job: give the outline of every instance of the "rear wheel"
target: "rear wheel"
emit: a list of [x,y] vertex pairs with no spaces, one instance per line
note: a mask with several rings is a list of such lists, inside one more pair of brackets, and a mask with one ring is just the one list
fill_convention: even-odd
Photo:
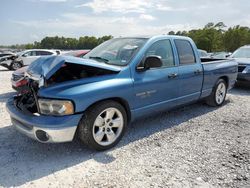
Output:
[[216,83],[216,85],[213,90],[210,96],[206,99],[206,103],[211,106],[221,106],[224,102],[226,97],[227,91],[227,86],[225,80],[221,79]]
[[94,106],[87,110],[82,119],[79,125],[78,130],[78,134],[80,139],[83,143],[92,148],[98,150],[105,150],[110,148],[116,145],[121,139],[125,131],[127,124],[127,115],[125,110],[123,106],[118,103],[114,101],[103,101]]

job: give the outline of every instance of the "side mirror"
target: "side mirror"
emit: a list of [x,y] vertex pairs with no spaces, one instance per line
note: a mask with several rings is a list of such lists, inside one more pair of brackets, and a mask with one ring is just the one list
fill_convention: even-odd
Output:
[[28,56],[28,54],[24,54],[21,56],[26,57]]
[[143,67],[138,67],[137,70],[142,71],[149,70],[147,69],[161,67],[162,65],[162,61],[160,56],[151,55],[151,56],[146,57],[146,59],[144,61]]

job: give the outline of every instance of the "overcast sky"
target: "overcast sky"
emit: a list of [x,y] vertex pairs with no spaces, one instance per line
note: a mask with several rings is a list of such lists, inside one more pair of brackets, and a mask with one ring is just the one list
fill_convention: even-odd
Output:
[[54,36],[77,37],[86,35],[97,36],[109,35],[118,36],[144,35],[165,34],[172,30],[176,31],[181,30],[188,30],[202,27],[209,22],[218,22],[222,21],[228,26],[241,25],[250,27],[250,0],[168,0],[154,0],[150,1],[138,0],[90,0],[86,1],[82,0],[1,0],[0,7],[0,45],[5,45],[30,42],[39,41],[46,36]]

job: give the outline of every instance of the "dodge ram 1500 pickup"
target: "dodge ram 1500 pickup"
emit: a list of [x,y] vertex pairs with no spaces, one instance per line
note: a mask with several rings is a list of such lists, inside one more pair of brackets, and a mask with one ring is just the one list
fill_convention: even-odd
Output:
[[137,118],[203,99],[211,106],[222,106],[228,90],[232,88],[235,83],[238,69],[235,60],[225,60],[200,58],[195,44],[190,38],[177,36],[160,35],[147,38],[139,37],[115,38],[103,43],[95,48],[82,59],[71,57],[55,56],[38,59],[30,65],[26,75],[29,81],[28,90],[19,95],[9,99],[6,105],[13,124],[20,132],[43,143],[54,142],[71,142],[76,135],[88,146],[97,150],[103,150],[111,148],[119,142],[123,135],[128,123]]

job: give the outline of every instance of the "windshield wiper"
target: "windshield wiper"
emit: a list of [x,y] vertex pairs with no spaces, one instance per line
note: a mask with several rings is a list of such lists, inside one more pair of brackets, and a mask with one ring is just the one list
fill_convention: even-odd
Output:
[[109,60],[98,56],[91,56],[88,58],[93,59],[100,60],[105,62],[105,63],[109,62]]

